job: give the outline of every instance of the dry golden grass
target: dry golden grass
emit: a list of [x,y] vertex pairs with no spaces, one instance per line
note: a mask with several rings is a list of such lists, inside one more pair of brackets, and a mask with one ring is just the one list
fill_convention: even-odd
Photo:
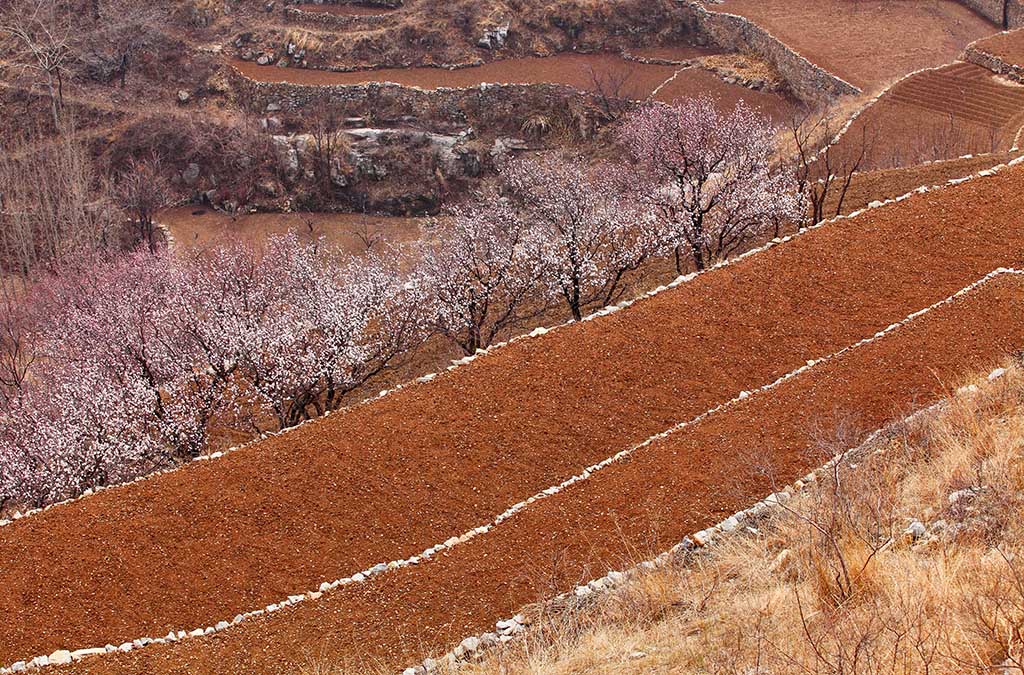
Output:
[[312,32],[304,30],[292,28],[284,31],[283,40],[283,44],[286,50],[290,44],[295,51],[303,51],[315,54],[321,52],[324,48],[324,41],[316,34]]
[[731,53],[704,57],[699,60],[705,68],[733,74],[748,79],[761,79],[772,89],[779,88],[784,84],[784,80],[775,67],[765,60],[754,54]]
[[[1024,666],[1024,430],[1024,372],[1012,365],[1006,377],[991,383],[976,377],[978,391],[954,396],[943,410],[899,427],[863,455],[843,464],[757,524],[756,530],[732,536],[688,560],[632,577],[625,586],[586,606],[541,612],[524,636],[486,653],[478,663],[462,665],[462,674],[543,675],[674,673],[773,675],[796,673],[834,674],[1021,674]],[[339,675],[356,671],[321,666],[306,673]],[[914,520],[925,526],[925,534],[914,537],[907,529]]]

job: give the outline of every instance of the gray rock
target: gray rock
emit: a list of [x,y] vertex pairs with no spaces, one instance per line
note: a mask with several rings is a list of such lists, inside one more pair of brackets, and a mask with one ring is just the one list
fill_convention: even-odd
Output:
[[197,182],[200,175],[200,166],[196,163],[189,163],[185,170],[182,173],[182,178],[186,185],[192,186]]
[[976,488],[967,488],[948,494],[948,501],[951,506],[956,506],[974,499],[978,491]]
[[189,92],[185,90],[177,90],[177,100],[182,104],[186,103],[190,100],[191,96]]
[[479,47],[487,49],[499,49],[504,47],[508,37],[510,25],[507,23],[503,25],[483,31],[483,35],[478,39],[477,44]]
[[265,53],[256,58],[256,63],[259,65],[269,65],[273,60],[273,56]]
[[924,536],[927,532],[925,525],[918,520],[913,520],[910,524],[905,532],[915,540],[917,540]]

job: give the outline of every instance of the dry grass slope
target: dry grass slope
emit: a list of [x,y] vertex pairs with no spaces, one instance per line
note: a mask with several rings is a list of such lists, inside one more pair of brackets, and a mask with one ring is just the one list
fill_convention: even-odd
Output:
[[[782,673],[878,674],[885,673],[994,673],[1018,675],[1024,670],[1024,374],[1018,366],[1011,366],[1006,376],[992,383],[984,380],[955,396],[938,413],[898,427],[864,458],[843,465],[755,527],[683,562],[638,576],[621,589],[585,607],[537,616],[525,637],[486,654],[483,660],[459,670],[465,675],[531,675],[681,673],[764,675]],[[821,441],[829,451],[845,448],[850,436],[841,432]],[[315,664],[302,675],[342,675],[346,669]]]

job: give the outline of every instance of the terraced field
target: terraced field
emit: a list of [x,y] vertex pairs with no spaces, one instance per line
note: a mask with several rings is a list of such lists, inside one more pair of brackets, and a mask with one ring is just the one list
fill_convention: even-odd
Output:
[[893,80],[917,69],[941,65],[957,57],[961,50],[972,41],[998,32],[999,27],[954,0],[935,0],[931,2],[889,2],[873,0],[726,0],[719,4],[710,4],[709,9],[743,16],[757,23],[807,59],[870,93],[875,92]]
[[[961,289],[998,266],[1024,266],[1024,234],[1013,224],[1024,204],[1024,170],[1018,168],[845,219],[645,300],[623,312],[513,344],[455,371],[222,458],[97,495],[0,528],[0,613],[0,663],[68,648],[102,645],[209,625],[385,561],[405,557],[486,523],[502,510],[586,467],[813,360],[828,356]],[[1014,278],[1001,279],[892,333],[637,451],[633,457],[526,508],[482,535],[428,558],[209,636],[83,660],[71,670],[100,673],[283,673],[317,653],[401,667],[483,629],[519,607],[677,540],[769,491],[761,461],[785,482],[820,461],[807,451],[812,427],[843,411],[857,410],[866,429],[900,411],[935,398],[955,372],[989,363],[1024,342],[1021,283]]]
[[[725,105],[733,105],[740,99],[772,116],[780,125],[795,111],[795,104],[785,96],[727,83],[715,74],[701,68],[646,64],[627,60],[615,54],[576,54],[566,53],[548,57],[533,57],[496,61],[482,65],[451,70],[436,67],[392,68],[343,72],[258,65],[251,62],[232,60],[231,65],[244,76],[257,82],[287,83],[306,86],[351,86],[377,82],[386,82],[429,90],[441,88],[470,88],[486,83],[513,84],[550,84],[563,85],[583,91],[592,91],[596,88],[595,75],[623,79],[622,96],[639,100],[653,96],[657,100],[668,102],[700,94],[713,96]],[[682,61],[720,52],[690,47],[680,47],[655,51],[659,58]]]
[[996,77],[991,71],[970,63],[957,62],[937,69],[923,71],[900,81],[863,112],[839,144],[853,151],[866,139],[869,146],[867,167],[874,168],[909,166],[930,160],[954,158],[967,154],[1008,151],[1014,145],[1024,121],[1024,87]]
[[927,71],[906,80],[892,89],[888,97],[895,102],[971,122],[986,128],[993,128],[1001,131],[1019,129],[1024,120],[1024,86],[1017,86],[996,80],[990,71],[969,63],[955,63],[940,69]]

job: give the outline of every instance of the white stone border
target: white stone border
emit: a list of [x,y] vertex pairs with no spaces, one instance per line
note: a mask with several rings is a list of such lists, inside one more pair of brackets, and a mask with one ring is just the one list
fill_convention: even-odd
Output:
[[[48,655],[37,656],[28,661],[19,661],[0,669],[2,675],[50,665],[61,665],[93,656],[116,652],[129,652],[148,645],[175,642],[189,638],[210,635],[246,621],[300,603],[319,599],[323,594],[353,583],[360,583],[388,571],[420,563],[439,553],[487,533],[531,504],[559,493],[577,483],[583,482],[598,472],[629,457],[636,452],[736,405],[752,396],[769,392],[790,380],[820,365],[840,358],[846,354],[883,338],[930,312],[953,302],[995,278],[1007,274],[1024,276],[1024,271],[1008,268],[997,268],[954,294],[913,313],[870,336],[823,357],[811,360],[771,382],[751,391],[741,391],[734,397],[686,421],[681,422],[595,464],[586,467],[582,471],[509,507],[490,521],[428,548],[408,558],[382,562],[347,577],[322,582],[317,589],[293,595],[259,609],[238,614],[231,620],[221,620],[210,626],[169,632],[166,636],[157,638],[142,637],[116,645],[71,650],[59,649]],[[721,525],[693,534],[692,541],[697,545],[704,545],[719,531],[730,531],[739,526],[740,520],[732,516]],[[597,580],[572,592],[581,598],[596,590],[603,590],[605,581]],[[499,622],[499,631],[509,627],[508,622]],[[763,502],[773,499],[774,495]]]
[[[911,423],[919,417],[931,414],[945,407],[949,402],[949,398],[940,400],[901,419],[875,430],[860,444],[836,455],[827,462],[791,484],[748,507],[699,532],[684,537],[682,541],[651,559],[643,561],[622,571],[610,571],[604,576],[575,587],[572,591],[565,592],[543,600],[540,604],[548,606],[564,601],[579,602],[592,596],[610,593],[625,582],[639,574],[662,567],[670,563],[674,557],[710,546],[723,535],[745,533],[741,526],[753,522],[764,513],[777,508],[834,468],[837,464],[863,454],[891,429]],[[426,658],[421,663],[403,670],[401,675],[426,675],[436,672],[439,666],[457,667],[481,655],[483,651],[512,640],[524,631],[529,622],[523,613],[517,613],[513,617],[496,622],[494,631],[464,638],[455,648],[441,656]],[[979,390],[974,384],[959,388],[955,395],[971,395]],[[991,382],[1004,376],[1007,369],[997,368],[986,377]],[[879,447],[874,454],[880,454],[885,450]],[[751,525],[746,525],[751,531],[756,532]],[[1024,274],[1020,271],[1012,270],[1016,274]]]
[[[906,200],[916,194],[932,191],[993,175],[1024,162],[1023,155],[1005,163],[959,178],[949,180],[942,184],[920,187],[897,197],[870,203],[867,207],[828,219],[807,227],[793,234],[771,240],[765,244],[718,263],[701,271],[680,276],[671,282],[635,297],[597,310],[582,318],[581,323],[617,312],[638,302],[689,282],[704,274],[739,263],[745,259],[783,244],[838,221],[856,218],[866,212]],[[332,414],[329,410],[322,416],[304,421],[294,426],[276,431],[263,433],[248,442],[219,451],[197,457],[190,461],[164,470],[156,471],[126,482],[88,489],[79,496],[53,503],[43,507],[24,511],[15,511],[10,518],[0,520],[0,527],[8,526],[22,519],[87,498],[99,492],[126,487],[168,473],[181,470],[195,462],[217,460],[224,456],[247,448],[269,437],[284,435],[307,424],[316,422]],[[576,324],[570,321],[549,328],[539,327],[528,333],[522,334],[479,350],[475,354],[455,360],[443,371],[430,373],[388,389],[383,390],[374,396],[333,412],[338,413],[347,412],[411,386],[429,382],[448,371],[454,370],[492,352],[519,341],[537,337]]]

